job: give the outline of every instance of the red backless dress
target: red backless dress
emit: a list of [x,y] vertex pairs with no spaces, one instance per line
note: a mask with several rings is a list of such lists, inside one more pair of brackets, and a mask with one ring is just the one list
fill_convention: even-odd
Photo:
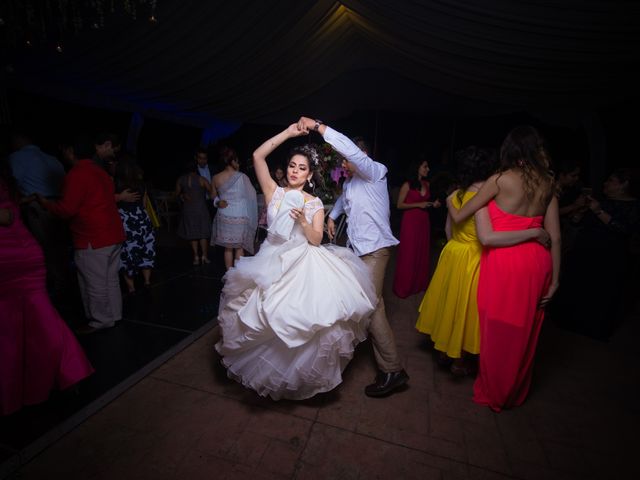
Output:
[[[526,398],[531,383],[532,369],[538,337],[544,317],[544,310],[537,307],[540,299],[547,291],[551,280],[552,264],[550,252],[535,240],[509,247],[485,248],[481,258],[478,291],[478,304],[480,328],[480,353],[479,372],[474,385],[474,402],[488,406],[495,411],[522,404]],[[494,200],[487,204],[494,231],[519,230],[542,227],[543,216],[529,217],[510,214],[501,210]]]

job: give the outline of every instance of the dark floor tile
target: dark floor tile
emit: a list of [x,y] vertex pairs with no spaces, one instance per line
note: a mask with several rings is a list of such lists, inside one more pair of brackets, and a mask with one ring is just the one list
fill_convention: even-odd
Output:
[[185,338],[188,334],[183,332],[125,321],[121,321],[113,328],[79,338],[95,371],[93,375],[75,387],[67,391],[53,393],[48,401],[43,404],[24,408],[15,414],[5,417],[0,417],[0,444],[6,445],[17,450],[22,449],[90,403],[98,398]]
[[224,268],[223,249],[211,248],[209,254],[210,264],[197,266],[193,265],[193,259],[191,251],[188,245],[169,247],[162,247],[158,249],[156,263],[152,275],[153,280],[161,281],[169,279],[173,276],[188,273],[197,273],[220,277],[224,274]]
[[[217,314],[218,300],[222,284],[220,280],[224,270],[221,257],[211,264],[195,268],[186,261],[191,257],[188,249],[163,247],[158,249],[157,263],[152,276],[152,286],[147,289],[140,288],[136,295],[124,298],[123,319],[112,328],[78,338],[95,370],[93,375],[69,391],[53,393],[48,401],[40,405],[27,407],[12,415],[0,419],[0,449],[0,463],[11,457],[7,452],[20,451],[116,386],[209,322]],[[65,321],[72,327],[82,324],[85,320],[78,292],[71,292],[60,310]]]
[[188,333],[170,329],[123,320],[117,324],[114,328],[87,336],[80,339],[85,350],[96,371],[94,375],[87,380],[82,390],[91,392],[95,395],[102,394],[187,337]]
[[124,318],[137,321],[190,331],[195,331],[217,316],[218,304],[222,283],[218,280],[190,273],[170,280],[164,283],[152,286],[149,290],[126,299],[123,314]]
[[14,449],[3,446],[0,446],[0,464],[8,460],[13,457],[16,453]]

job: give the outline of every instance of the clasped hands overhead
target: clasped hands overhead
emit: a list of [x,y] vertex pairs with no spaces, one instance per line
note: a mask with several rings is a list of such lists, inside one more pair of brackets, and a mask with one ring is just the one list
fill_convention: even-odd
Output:
[[308,135],[314,128],[316,121],[310,118],[302,116],[297,122],[290,125],[287,130],[289,134],[293,137]]

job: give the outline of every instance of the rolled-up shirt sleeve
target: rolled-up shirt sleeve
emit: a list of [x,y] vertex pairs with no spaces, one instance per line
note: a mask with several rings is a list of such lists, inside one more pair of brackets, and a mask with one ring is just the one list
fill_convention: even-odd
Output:
[[326,129],[323,138],[337,151],[346,158],[349,162],[355,166],[356,171],[354,174],[369,182],[375,182],[386,176],[387,170],[385,166],[373,160],[346,136],[326,125]]

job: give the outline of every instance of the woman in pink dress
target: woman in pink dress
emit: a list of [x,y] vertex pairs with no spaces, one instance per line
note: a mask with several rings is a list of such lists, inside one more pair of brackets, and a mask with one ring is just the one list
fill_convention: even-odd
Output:
[[427,209],[440,207],[440,201],[429,202],[430,195],[429,184],[426,178],[430,169],[426,160],[417,164],[413,164],[409,171],[411,175],[416,177],[405,182],[400,189],[397,204],[397,208],[404,211],[402,219],[400,235],[400,244],[397,252],[396,267],[393,286],[393,291],[397,297],[403,298],[427,290],[429,274],[430,238],[430,219]]
[[45,285],[46,273],[42,249],[21,221],[16,203],[5,171],[0,173],[0,415],[7,415],[20,409],[24,405],[32,405],[46,401],[54,388],[65,389],[75,384],[94,371],[74,336],[51,303]]
[[550,161],[538,132],[531,126],[513,128],[501,146],[501,171],[487,180],[476,196],[458,210],[447,201],[452,220],[458,222],[468,217],[484,205],[488,204],[484,214],[476,218],[479,237],[482,241],[481,229],[509,231],[544,227],[550,236],[550,251],[535,240],[508,247],[485,247],[481,258],[478,291],[478,305],[480,328],[480,352],[479,373],[474,386],[474,401],[497,411],[522,404],[527,396],[531,382],[533,363],[538,337],[544,316],[544,308],[557,289],[560,263],[560,231],[557,199],[554,194],[554,179],[549,169]]

